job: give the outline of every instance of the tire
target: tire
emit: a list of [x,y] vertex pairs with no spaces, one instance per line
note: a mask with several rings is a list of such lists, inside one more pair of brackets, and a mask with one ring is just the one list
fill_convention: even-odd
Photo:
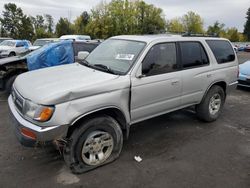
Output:
[[78,174],[91,170],[109,163],[113,161],[119,157],[122,148],[123,142],[123,136],[122,131],[118,123],[112,118],[108,116],[100,116],[95,118],[85,121],[82,125],[76,128],[71,135],[68,142],[64,147],[63,152],[64,159],[67,165],[73,173]]
[[13,84],[17,76],[18,75],[13,75],[15,76],[10,76],[12,77],[8,78],[5,84],[5,90],[9,95],[11,93],[12,87]]
[[14,52],[9,52],[11,53],[7,56],[9,57],[16,56],[16,53]]
[[222,87],[221,87],[217,85],[213,85],[209,90],[206,95],[201,102],[201,103],[196,106],[196,113],[199,119],[200,119],[207,122],[211,122],[217,120],[217,119],[221,113],[221,111],[225,102],[225,93]]

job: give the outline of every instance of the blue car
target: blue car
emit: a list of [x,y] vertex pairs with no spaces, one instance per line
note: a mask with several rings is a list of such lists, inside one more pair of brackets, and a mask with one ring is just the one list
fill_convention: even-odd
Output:
[[239,65],[239,71],[238,86],[249,87],[250,89],[250,60],[248,61],[247,61],[244,63]]
[[83,51],[91,52],[95,48],[101,43],[97,41],[88,41],[90,42],[82,41],[78,41],[66,40],[60,42],[50,43],[30,53],[11,57],[3,58],[5,59],[0,59],[0,90],[4,90],[9,93],[11,91],[12,85],[16,77],[20,74],[29,71],[31,71],[43,68],[61,65],[73,63],[78,61],[78,52]]

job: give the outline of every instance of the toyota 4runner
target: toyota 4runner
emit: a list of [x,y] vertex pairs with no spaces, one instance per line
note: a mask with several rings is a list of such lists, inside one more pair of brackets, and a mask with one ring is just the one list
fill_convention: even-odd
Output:
[[22,144],[28,146],[33,146],[41,143],[53,141],[62,146],[65,161],[74,173],[82,173],[115,160],[120,154],[123,143],[123,139],[128,137],[130,125],[173,111],[191,106],[195,106],[198,118],[207,122],[215,121],[221,113],[227,94],[237,86],[238,64],[236,55],[230,42],[226,39],[205,37],[188,37],[160,35],[148,36],[116,36],[105,41],[89,54],[83,52],[82,59],[78,63],[43,69],[25,73],[18,76],[14,83],[13,90],[8,100],[10,110],[16,134]]

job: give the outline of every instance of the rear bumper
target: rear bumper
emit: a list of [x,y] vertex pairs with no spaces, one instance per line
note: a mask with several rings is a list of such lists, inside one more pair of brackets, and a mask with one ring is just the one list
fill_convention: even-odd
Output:
[[[67,125],[63,125],[47,127],[41,127],[34,124],[24,119],[17,111],[11,96],[8,99],[9,108],[10,114],[10,119],[14,128],[14,131],[20,143],[25,146],[32,147],[40,143],[50,142],[51,141],[59,139],[65,137],[67,133],[68,127]],[[24,134],[23,130],[27,131],[35,135],[35,139],[34,137],[30,137]]]
[[238,81],[231,83],[228,85],[226,93],[228,94],[232,92],[232,91],[236,89],[238,82]]

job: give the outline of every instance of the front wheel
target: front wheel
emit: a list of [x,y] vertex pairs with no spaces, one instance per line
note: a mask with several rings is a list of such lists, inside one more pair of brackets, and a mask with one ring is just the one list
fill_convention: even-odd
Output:
[[225,93],[223,89],[219,86],[217,85],[213,85],[215,86],[212,86],[204,98],[201,103],[196,106],[196,112],[198,117],[202,120],[207,122],[211,122],[216,120],[219,116],[220,114],[225,101]]
[[9,57],[16,56],[16,53],[14,52],[9,52],[11,53],[7,56]]
[[75,129],[69,139],[69,143],[64,147],[64,158],[67,165],[69,166],[73,173],[77,173],[77,174],[85,172],[111,162],[118,158],[122,148],[123,142],[123,138],[122,131],[118,123],[112,118],[108,116],[101,116],[89,120],[84,123],[79,127]]

